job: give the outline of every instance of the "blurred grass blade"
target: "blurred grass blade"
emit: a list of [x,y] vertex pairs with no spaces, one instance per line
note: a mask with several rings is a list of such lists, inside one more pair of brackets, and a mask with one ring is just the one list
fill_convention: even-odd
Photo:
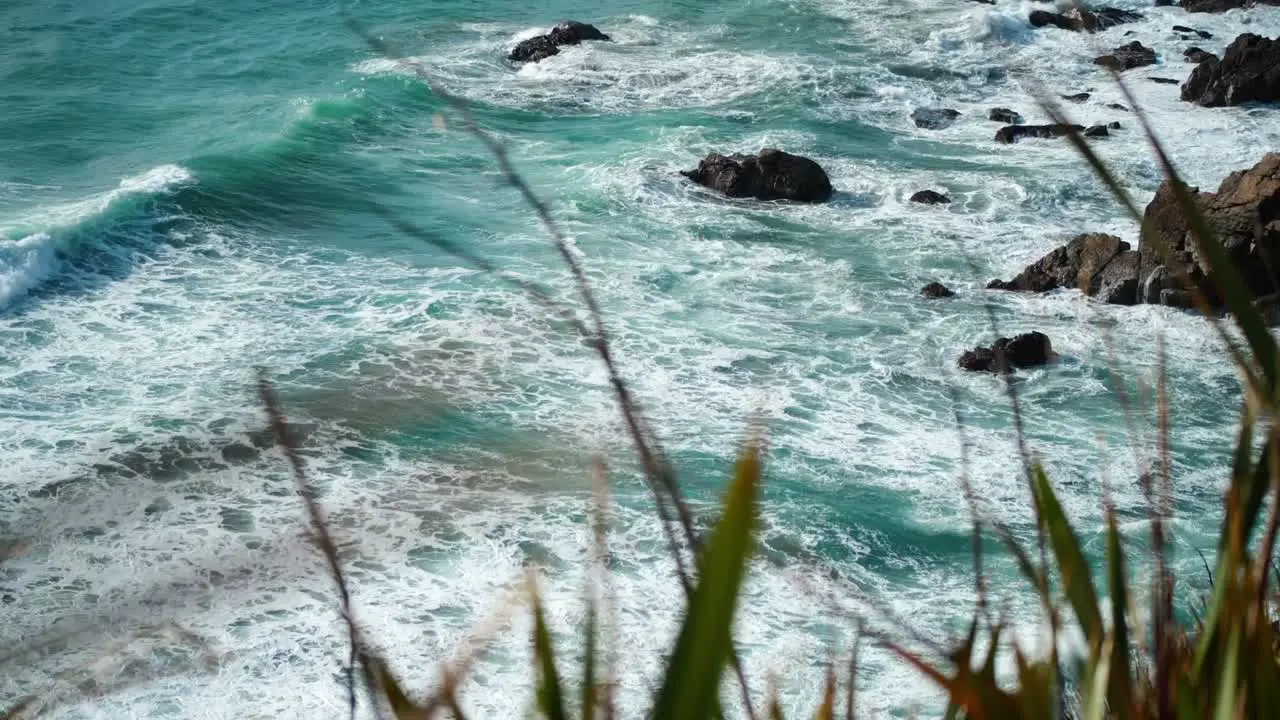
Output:
[[1100,642],[1103,631],[1096,593],[1089,566],[1081,549],[1079,541],[1066,518],[1041,465],[1037,464],[1033,469],[1036,490],[1042,514],[1041,519],[1049,536],[1067,597],[1092,647]]
[[1225,664],[1220,677],[1217,700],[1214,715],[1214,720],[1232,720],[1236,717],[1237,677],[1240,637],[1238,627],[1232,631],[1226,650]]
[[845,720],[854,720],[855,716],[856,702],[858,663],[861,635],[855,637],[851,653],[850,664],[847,685],[845,715]]
[[1109,720],[1107,704],[1109,689],[1109,678],[1111,671],[1111,658],[1114,652],[1114,636],[1109,636],[1104,640],[1098,662],[1093,666],[1089,675],[1085,697],[1084,720]]
[[393,716],[396,720],[425,720],[429,715],[425,710],[413,702],[404,691],[399,682],[381,658],[373,655],[367,655],[367,661],[372,669],[378,685],[392,712]]
[[732,483],[727,492],[722,516],[713,530],[699,562],[699,581],[692,595],[652,713],[652,717],[673,720],[704,720],[712,715],[718,706],[720,679],[730,653],[734,613],[749,559],[761,473],[760,447],[757,443],[750,441],[740,456]]
[[1126,612],[1129,602],[1123,552],[1114,509],[1109,507],[1107,511],[1107,558],[1109,574],[1108,587],[1112,612],[1110,643],[1110,677],[1107,684],[1110,710],[1114,720],[1126,720],[1133,704],[1131,679],[1129,663],[1129,634],[1126,619]]
[[534,621],[534,650],[536,663],[538,668],[537,701],[538,707],[548,720],[568,720],[568,714],[565,707],[563,694],[550,636],[546,623],[540,599],[535,586],[531,584]]
[[597,660],[597,607],[593,598],[588,605],[586,646],[585,650],[582,687],[582,720],[594,720],[596,699],[596,678],[595,668]]
[[834,666],[829,664],[827,670],[825,682],[824,693],[822,702],[816,714],[816,720],[835,720],[836,682]]

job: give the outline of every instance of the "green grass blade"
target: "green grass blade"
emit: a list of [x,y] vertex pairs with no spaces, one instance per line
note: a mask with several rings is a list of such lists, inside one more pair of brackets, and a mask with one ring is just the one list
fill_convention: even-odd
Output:
[[1049,537],[1060,572],[1067,597],[1090,644],[1094,646],[1100,642],[1103,630],[1096,592],[1088,563],[1083,553],[1078,539],[1071,527],[1051,487],[1042,467],[1038,464],[1033,467],[1035,486],[1042,513],[1041,520]]
[[1111,659],[1114,652],[1113,646],[1114,636],[1105,639],[1098,661],[1091,670],[1086,688],[1084,714],[1084,720],[1108,720],[1107,707],[1107,700],[1109,688],[1109,679],[1111,672]]
[[537,703],[540,710],[548,720],[568,720],[568,714],[565,707],[561,683],[556,666],[553,647],[540,600],[535,587],[532,600],[534,619],[534,651],[536,664],[538,668]]
[[753,443],[748,445],[741,455],[735,470],[735,476],[727,492],[722,516],[713,530],[699,562],[699,581],[693,592],[652,713],[653,717],[668,720],[703,720],[712,716],[718,706],[720,679],[729,656],[732,640],[732,624],[751,549],[757,498],[761,477],[760,448]]
[[1217,700],[1214,715],[1214,720],[1232,720],[1236,715],[1238,657],[1239,653],[1239,629],[1234,629],[1231,634],[1227,647],[1227,654],[1219,684]]
[[1113,717],[1117,720],[1124,720],[1129,717],[1129,711],[1133,704],[1129,649],[1130,645],[1126,614],[1129,602],[1123,552],[1114,509],[1107,508],[1107,555],[1109,575],[1108,588],[1110,595],[1112,611],[1111,637],[1112,641],[1110,664],[1111,673],[1108,684],[1108,697]]

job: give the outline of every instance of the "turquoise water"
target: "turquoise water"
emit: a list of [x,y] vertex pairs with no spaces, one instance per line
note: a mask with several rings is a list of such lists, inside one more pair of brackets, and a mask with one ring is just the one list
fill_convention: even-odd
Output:
[[[0,699],[177,672],[66,712],[69,717],[315,717],[341,713],[343,639],[329,585],[309,548],[283,460],[264,446],[252,367],[265,366],[276,379],[351,567],[359,617],[420,691],[493,615],[513,617],[478,663],[465,700],[476,717],[518,717],[528,703],[526,620],[509,596],[536,567],[558,632],[581,628],[592,457],[608,459],[615,503],[610,564],[625,715],[636,716],[682,603],[600,365],[567,326],[525,295],[392,228],[371,206],[382,206],[574,302],[572,285],[531,214],[438,98],[343,28],[336,3],[115,0],[5,4],[0,16],[0,406],[0,532],[31,540],[27,554],[0,573],[0,621],[7,644],[84,621],[98,638],[53,649],[0,678]],[[960,398],[973,480],[988,512],[1029,535],[1008,402],[997,380],[956,373],[954,357],[991,335],[984,304],[992,303],[1002,331],[1045,330],[1063,357],[1056,366],[1018,375],[1032,450],[1043,459],[1094,552],[1105,482],[1138,544],[1146,534],[1137,477],[1153,446],[1149,392],[1135,444],[1114,391],[1116,363],[1130,391],[1154,383],[1157,338],[1166,338],[1173,414],[1179,566],[1198,573],[1194,548],[1211,549],[1239,393],[1234,373],[1204,321],[1168,309],[1099,307],[1073,291],[1031,298],[980,291],[1081,230],[1137,235],[1063,142],[996,146],[986,108],[1005,105],[1037,120],[1030,88],[1095,94],[1072,112],[1084,121],[1122,120],[1127,127],[1096,146],[1141,201],[1160,179],[1130,116],[1104,108],[1121,97],[1089,60],[1130,27],[1096,38],[1028,28],[1023,3],[805,1],[536,3],[373,0],[350,8],[471,103],[560,221],[603,303],[624,371],[668,446],[696,510],[709,511],[753,415],[767,423],[771,447],[763,539],[738,628],[748,673],[761,691],[772,673],[790,712],[811,709],[828,655],[848,650],[854,617],[885,606],[932,638],[957,631],[974,601],[951,388]],[[1201,47],[1217,53],[1241,30],[1280,34],[1274,8],[1203,18],[1160,7],[1131,29],[1166,62],[1129,73],[1181,168],[1206,188],[1280,144],[1280,125],[1271,109],[1195,109],[1144,76],[1183,77],[1179,21],[1215,32]],[[826,166],[838,194],[822,207],[728,201],[692,187],[676,174],[710,151],[752,151],[767,145],[807,155]],[[862,676],[865,706],[897,716],[919,702],[929,717],[937,697],[910,671],[871,650]],[[502,60],[513,43],[568,16],[597,24],[618,42],[584,45],[519,71]],[[1035,637],[1030,606],[1005,561],[991,568],[1028,638]],[[961,109],[960,121],[941,132],[914,129],[908,113],[927,104]],[[936,278],[960,292],[952,301],[921,302],[916,289]],[[955,202],[938,209],[905,200],[923,188],[945,189]],[[110,640],[112,661],[87,663]],[[207,638],[203,652],[177,626]]]

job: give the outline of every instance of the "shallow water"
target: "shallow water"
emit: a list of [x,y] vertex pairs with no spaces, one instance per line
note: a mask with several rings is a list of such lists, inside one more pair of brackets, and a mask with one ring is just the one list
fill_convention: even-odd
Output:
[[[336,4],[119,0],[0,7],[0,60],[0,532],[34,541],[0,576],[6,643],[83,621],[110,635],[171,620],[213,642],[208,658],[171,633],[126,642],[111,662],[85,668],[101,641],[75,642],[0,678],[0,698],[212,663],[213,671],[158,680],[69,711],[68,717],[310,717],[341,713],[343,641],[330,585],[302,537],[303,520],[282,458],[267,449],[252,367],[268,367],[302,436],[310,465],[351,568],[359,616],[415,688],[425,691],[473,628],[504,607],[517,617],[478,665],[465,700],[476,717],[518,717],[530,699],[525,619],[502,600],[535,567],[563,648],[582,624],[592,457],[608,457],[615,503],[610,563],[626,715],[637,714],[682,605],[678,586],[599,363],[565,323],[519,291],[393,229],[371,206],[382,205],[573,303],[573,284],[528,210],[438,98],[344,30]],[[1206,188],[1280,144],[1280,124],[1270,108],[1201,109],[1178,101],[1178,88],[1145,80],[1188,74],[1174,23],[1213,31],[1198,47],[1217,53],[1240,31],[1280,34],[1274,7],[1211,17],[1143,6],[1147,20],[1092,37],[1027,26],[1028,3],[784,1],[544,3],[377,0],[351,8],[472,103],[480,123],[507,142],[517,167],[548,202],[599,293],[625,374],[664,439],[697,511],[709,513],[753,415],[768,424],[770,455],[764,534],[737,628],[749,677],[775,675],[788,711],[812,708],[829,654],[846,652],[867,595],[934,638],[959,629],[974,601],[952,391],[960,398],[972,478],[988,512],[1027,534],[1027,504],[1003,385],[953,369],[958,353],[991,336],[988,303],[1005,334],[1038,328],[1051,336],[1062,361],[1017,377],[1031,449],[1045,462],[1091,551],[1100,551],[1101,492],[1107,484],[1136,543],[1146,534],[1137,475],[1153,444],[1149,392],[1136,457],[1115,387],[1116,364],[1130,393],[1154,382],[1157,338],[1165,338],[1174,429],[1179,566],[1198,574],[1194,548],[1211,549],[1239,393],[1234,372],[1205,321],[1164,307],[1101,307],[1072,291],[1032,297],[980,291],[1080,231],[1111,231],[1136,244],[1136,232],[1064,141],[996,146],[985,109],[1004,105],[1037,122],[1032,90],[1094,94],[1071,115],[1126,126],[1095,146],[1142,203],[1160,178],[1131,115],[1104,107],[1122,97],[1090,59],[1133,33],[1163,61],[1125,74],[1183,173]],[[767,145],[809,155],[827,167],[838,194],[824,206],[729,201],[692,187],[676,174],[710,151],[753,151]],[[929,717],[937,698],[911,671],[871,651],[861,680],[865,707],[897,716],[919,702]],[[502,59],[510,45],[567,15],[599,25],[617,42],[585,44],[516,71]],[[915,129],[910,110],[932,104],[960,109],[960,120],[940,132]],[[991,569],[1024,626],[1033,618],[1015,574],[997,557]],[[914,296],[930,280],[947,282],[960,296],[932,303]],[[951,206],[912,206],[906,198],[925,187],[948,192]]]

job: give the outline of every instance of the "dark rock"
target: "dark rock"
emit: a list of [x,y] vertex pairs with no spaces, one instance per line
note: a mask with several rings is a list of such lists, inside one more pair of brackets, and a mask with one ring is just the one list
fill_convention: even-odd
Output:
[[1090,99],[1091,95],[1087,92],[1083,92],[1071,95],[1062,95],[1061,98],[1070,102],[1077,103],[1083,103]]
[[[1181,6],[1189,13],[1220,13],[1229,10],[1249,7],[1255,4],[1253,0],[1181,0]],[[1266,2],[1262,4],[1275,4]]]
[[1173,289],[1182,289],[1180,284],[1164,265],[1157,265],[1149,274],[1143,282],[1140,297],[1140,302],[1148,304],[1160,304],[1161,291]]
[[1133,305],[1139,301],[1139,275],[1141,264],[1140,254],[1136,251],[1130,250],[1116,255],[1097,275],[1096,283],[1097,287],[1094,297],[1103,302],[1122,305]]
[[1083,126],[1073,125],[1049,124],[1047,125],[1013,125],[1004,127],[997,131],[994,141],[1004,144],[1014,143],[1024,138],[1053,138],[1068,134],[1072,128],[1078,132],[1085,130]]
[[934,299],[951,297],[956,294],[944,285],[938,282],[932,282],[922,288],[919,293],[922,297]]
[[1084,31],[1093,32],[1106,29],[1116,25],[1136,21],[1143,18],[1142,14],[1121,9],[1105,7],[1095,10],[1073,8],[1062,14],[1040,10],[1033,10],[1027,18],[1033,27],[1051,26],[1070,31]]
[[1050,339],[1043,333],[1035,331],[1010,338],[1000,338],[990,347],[978,347],[962,354],[958,362],[959,367],[967,371],[1005,373],[1010,372],[1015,368],[1022,368],[1045,365],[1056,357]]
[[918,108],[912,112],[911,117],[917,127],[927,129],[939,130],[950,126],[960,116],[959,112],[953,109],[939,108]]
[[1166,289],[1161,291],[1159,299],[1160,305],[1184,309],[1195,309],[1195,304],[1192,293],[1186,290],[1172,289]]
[[1107,108],[1125,112],[1129,112],[1128,108],[1122,104],[1118,103],[1109,103],[1104,106]]
[[566,21],[552,29],[549,33],[522,41],[508,54],[508,59],[513,62],[536,62],[559,53],[559,47],[566,45],[576,45],[588,40],[609,41],[610,37],[591,25],[573,21]]
[[1115,130],[1122,129],[1122,124],[1118,121],[1112,121],[1107,124],[1106,128]]
[[735,198],[753,197],[762,200],[784,199],[802,202],[824,202],[833,192],[827,174],[817,163],[807,158],[789,154],[773,148],[765,148],[756,156],[712,154],[703,159],[696,170],[681,172],[694,182]]
[[1218,60],[1217,56],[1198,47],[1192,47],[1184,50],[1184,57],[1186,62],[1198,64],[1210,59]]
[[1024,120],[1020,114],[1008,108],[993,108],[988,111],[988,119],[992,121],[1000,122],[1007,125],[1018,125],[1023,124]]
[[[1271,296],[1280,286],[1280,154],[1270,152],[1254,167],[1227,175],[1215,193],[1200,192],[1195,188],[1186,188],[1196,201],[1205,219],[1251,294],[1255,297]],[[1218,282],[1208,261],[1201,253],[1169,182],[1164,181],[1144,213],[1140,246],[1144,268],[1153,273],[1158,265],[1164,265],[1171,275],[1187,278],[1215,306],[1219,304]],[[1161,292],[1172,288],[1161,284]]]
[[1159,84],[1164,84],[1175,85],[1180,84],[1181,81],[1176,79],[1160,77],[1149,77],[1148,79],[1152,82]]
[[1053,250],[1025,269],[1010,281],[993,281],[987,288],[1031,292],[1045,292],[1061,288],[1079,288],[1091,295],[1096,292],[1102,271],[1115,257],[1130,250],[1129,244],[1117,237],[1104,234],[1085,234],[1072,239],[1066,244]]
[[1127,70],[1156,63],[1156,55],[1154,50],[1143,45],[1136,40],[1115,49],[1109,54],[1095,58],[1093,63],[1119,71]]
[[1280,39],[1268,39],[1249,32],[1237,37],[1226,49],[1221,60],[1206,59],[1197,66],[1182,88],[1181,99],[1208,107],[1229,106],[1250,102],[1272,102],[1280,100]]
[[1172,28],[1173,31],[1183,33],[1192,34],[1196,35],[1202,39],[1212,39],[1213,35],[1207,31],[1199,30],[1185,26],[1179,25],[1174,25]]
[[1103,125],[1094,125],[1086,128],[1083,134],[1087,137],[1105,137],[1109,136],[1109,131],[1107,126]]
[[949,197],[937,192],[930,190],[925,190],[914,193],[909,199],[910,202],[932,205],[939,204],[948,204],[951,202]]

